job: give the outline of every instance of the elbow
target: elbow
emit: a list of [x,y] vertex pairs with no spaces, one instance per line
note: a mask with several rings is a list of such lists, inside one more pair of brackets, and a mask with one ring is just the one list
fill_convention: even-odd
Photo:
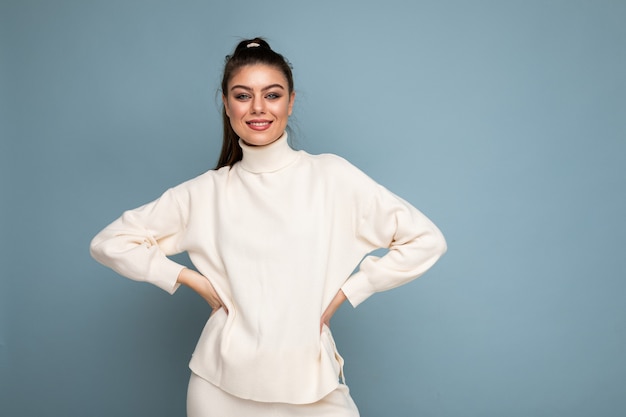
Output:
[[431,243],[430,247],[432,255],[435,262],[444,255],[447,251],[447,243],[443,235],[440,230],[434,229],[433,233],[431,237]]
[[447,243],[445,239],[441,233],[440,232],[440,237],[438,240],[437,249],[439,257],[443,256],[447,251]]
[[110,254],[111,250],[106,243],[107,239],[103,238],[102,233],[98,233],[91,241],[89,245],[89,252],[92,258],[99,262],[99,263],[106,264],[106,260],[110,258]]
[[91,240],[89,247],[89,252],[92,258],[98,261],[102,258],[103,254],[102,248],[99,244],[98,235]]

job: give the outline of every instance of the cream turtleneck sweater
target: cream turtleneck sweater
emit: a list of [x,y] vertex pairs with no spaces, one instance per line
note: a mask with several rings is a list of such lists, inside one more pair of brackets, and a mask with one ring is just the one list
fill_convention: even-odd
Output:
[[[210,171],[168,190],[158,199],[137,209],[128,211],[98,234],[91,243],[91,253],[96,260],[131,279],[150,282],[171,293],[177,289],[177,277],[183,267],[166,256],[187,251],[194,265],[213,285],[228,310],[220,309],[210,317],[201,335],[190,363],[192,371],[235,396],[265,402],[308,403],[316,401],[336,388],[342,364],[328,327],[319,332],[320,316],[340,288],[355,307],[374,293],[399,286],[423,274],[446,250],[444,238],[436,226],[419,211],[372,180],[346,161],[334,155],[313,155],[289,148],[286,134],[277,141],[264,147],[252,147],[240,142],[244,159],[232,166]],[[365,255],[378,248],[388,248],[389,252],[380,258]],[[362,259],[358,273],[351,274]]]

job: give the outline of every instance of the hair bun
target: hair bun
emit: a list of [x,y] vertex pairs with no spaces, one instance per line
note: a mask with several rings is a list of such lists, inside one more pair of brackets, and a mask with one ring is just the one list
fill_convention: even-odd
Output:
[[256,48],[262,48],[272,50],[270,46],[263,38],[258,37],[256,38],[244,40],[239,43],[235,49],[234,54],[238,53],[245,50],[253,50]]

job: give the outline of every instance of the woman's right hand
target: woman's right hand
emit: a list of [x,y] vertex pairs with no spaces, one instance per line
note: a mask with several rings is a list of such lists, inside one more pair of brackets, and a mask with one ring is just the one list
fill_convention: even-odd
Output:
[[204,299],[205,299],[212,309],[212,314],[219,310],[220,308],[224,308],[227,314],[228,310],[213,287],[208,279],[196,271],[186,268],[184,268],[178,275],[177,282],[190,288],[200,295]]

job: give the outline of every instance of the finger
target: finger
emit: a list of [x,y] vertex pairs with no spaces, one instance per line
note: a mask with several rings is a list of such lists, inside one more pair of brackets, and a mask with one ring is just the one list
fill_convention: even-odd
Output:
[[330,322],[328,318],[326,318],[322,317],[320,320],[320,331],[321,333],[325,324],[328,327],[330,327]]
[[226,305],[223,302],[217,293],[216,292],[214,297],[217,305],[219,305],[219,307],[224,308],[225,312],[228,313],[228,309]]
[[213,310],[214,311],[218,310],[222,307],[227,314],[230,312],[229,311],[225,304],[218,298],[219,299],[215,300],[211,303],[209,303]]

